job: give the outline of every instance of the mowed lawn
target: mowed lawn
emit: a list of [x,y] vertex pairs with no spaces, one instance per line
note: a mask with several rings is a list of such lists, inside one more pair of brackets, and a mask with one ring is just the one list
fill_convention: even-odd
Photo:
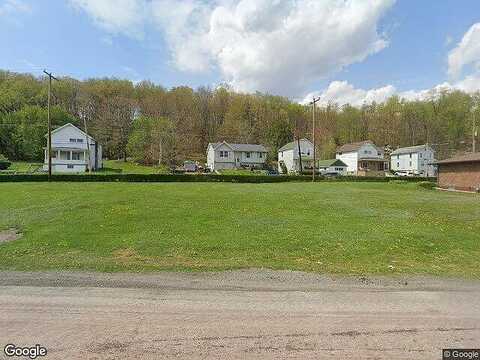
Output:
[[195,270],[201,271],[256,267],[348,274],[382,274],[417,273],[480,278],[480,196],[472,194],[449,193],[423,189],[414,184],[384,183],[331,183],[234,184],[223,183],[0,183],[0,229],[17,228],[24,236],[13,242],[0,244],[0,269],[23,270],[64,269],[109,271]]

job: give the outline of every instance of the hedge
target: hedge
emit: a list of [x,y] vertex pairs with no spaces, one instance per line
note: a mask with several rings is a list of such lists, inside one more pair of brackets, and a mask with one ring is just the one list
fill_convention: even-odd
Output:
[[[86,175],[70,174],[53,174],[50,181],[59,182],[222,182],[245,183],[268,183],[291,182],[307,182],[312,180],[311,176],[300,175],[296,176],[240,175],[219,175],[215,174],[205,175],[162,174],[90,174]],[[332,178],[326,178],[322,176],[317,176],[316,181],[335,182],[388,182],[394,180],[398,180],[398,178],[382,177],[366,177],[344,176]],[[2,174],[0,177],[0,182],[44,182],[48,181],[48,174]],[[425,178],[415,177],[413,178],[402,178],[402,180],[410,182],[435,181],[435,178]]]

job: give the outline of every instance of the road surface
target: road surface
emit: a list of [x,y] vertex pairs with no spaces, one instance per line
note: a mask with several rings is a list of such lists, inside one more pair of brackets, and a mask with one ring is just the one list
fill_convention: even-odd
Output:
[[0,342],[2,359],[4,346],[9,343],[21,346],[40,344],[48,349],[46,359],[307,359],[441,359],[441,348],[480,348],[480,282],[417,277],[413,278],[338,278],[297,272],[260,270],[247,270],[218,273],[197,274],[167,273],[152,275],[73,273],[30,273],[0,272]]

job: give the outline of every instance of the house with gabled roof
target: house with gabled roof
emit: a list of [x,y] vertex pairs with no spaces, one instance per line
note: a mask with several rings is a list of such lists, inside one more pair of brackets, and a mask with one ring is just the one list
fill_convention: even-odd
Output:
[[[102,168],[102,146],[93,138],[77,127],[70,123],[66,124],[53,130],[51,134],[52,138],[52,171],[57,172],[84,172],[88,169],[95,170]],[[45,147],[45,158],[43,167],[44,171],[48,171],[48,149]]]
[[228,169],[253,168],[263,168],[266,160],[268,151],[265,146],[256,144],[246,144],[230,143],[223,141],[224,142],[209,143],[207,147],[207,166],[213,171]]
[[389,168],[389,162],[385,158],[384,150],[376,145],[371,141],[367,140],[343,145],[337,148],[336,153],[336,159],[342,160],[347,166],[347,175],[364,176],[385,176],[385,174]]
[[288,173],[298,173],[308,170],[312,171],[313,167],[313,143],[307,139],[300,139],[286,144],[278,150],[278,171],[281,173],[287,172]]
[[435,169],[433,164],[435,161],[435,152],[429,145],[425,144],[426,145],[421,145],[399,148],[393,151],[390,155],[390,169],[401,175],[412,176],[418,175],[421,176],[429,176],[427,177],[435,176]]
[[316,163],[316,167],[321,175],[346,175],[347,170],[347,166],[344,162],[339,159],[323,159],[325,160],[320,160]]

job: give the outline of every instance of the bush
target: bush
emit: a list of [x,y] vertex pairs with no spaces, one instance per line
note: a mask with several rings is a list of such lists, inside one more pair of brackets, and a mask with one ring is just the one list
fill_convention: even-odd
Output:
[[8,169],[11,165],[11,163],[4,155],[0,154],[0,170],[4,170]]
[[418,183],[417,182],[417,187],[418,186],[425,189],[431,190],[435,188],[436,187],[436,183],[429,181],[422,181]]
[[[53,174],[51,180],[57,182],[224,182],[247,183],[269,183],[292,182],[311,182],[311,176],[300,175],[290,176],[244,175],[236,175],[198,174],[194,175],[186,174],[103,174],[96,173],[92,174]],[[45,174],[20,174],[16,175],[4,174],[0,176],[0,182],[41,182],[48,181],[48,176]],[[363,177],[345,176],[334,178],[326,178],[322,176],[317,176],[316,181],[321,182],[325,181],[332,182],[389,182],[391,178],[373,177]],[[423,178],[415,178],[419,181]]]

